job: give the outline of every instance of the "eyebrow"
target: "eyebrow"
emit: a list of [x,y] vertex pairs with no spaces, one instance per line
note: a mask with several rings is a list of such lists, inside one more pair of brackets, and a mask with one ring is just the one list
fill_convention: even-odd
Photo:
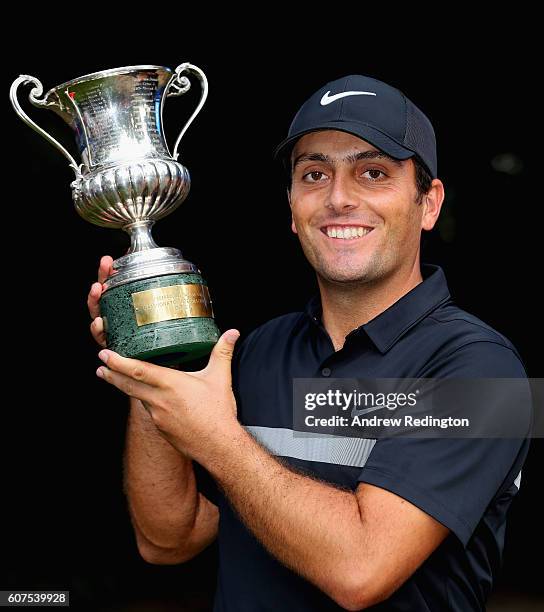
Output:
[[[383,152],[374,150],[371,150],[347,155],[342,161],[352,164],[358,162],[356,161],[371,159],[385,159],[392,162],[399,167],[402,166],[402,160],[398,160]],[[293,163],[292,169],[294,170],[298,164],[307,161],[319,161],[333,165],[336,162],[329,156],[322,153],[303,153],[296,157]]]

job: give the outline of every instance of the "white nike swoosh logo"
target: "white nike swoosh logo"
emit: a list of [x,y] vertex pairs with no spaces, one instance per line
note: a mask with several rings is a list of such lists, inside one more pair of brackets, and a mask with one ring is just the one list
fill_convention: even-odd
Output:
[[323,96],[320,102],[321,105],[327,105],[335,101],[344,97],[356,95],[367,95],[376,96],[377,94],[372,92],[358,91],[350,91],[344,92],[330,96],[330,89]]

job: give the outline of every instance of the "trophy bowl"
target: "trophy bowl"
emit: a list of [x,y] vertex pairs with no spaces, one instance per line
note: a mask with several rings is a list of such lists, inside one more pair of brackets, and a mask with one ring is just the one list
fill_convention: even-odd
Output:
[[[43,86],[36,77],[20,75],[11,85],[10,100],[19,117],[60,151],[68,160],[76,178],[71,184],[73,201],[78,214],[87,221],[99,226],[123,230],[130,235],[130,245],[126,253],[114,261],[112,274],[106,279],[100,303],[108,348],[124,356],[170,365],[191,361],[210,352],[220,335],[215,322],[208,287],[196,266],[184,258],[177,248],[157,246],[150,232],[154,223],[174,211],[185,200],[190,188],[190,173],[178,160],[181,139],[205,102],[208,92],[207,78],[199,68],[189,63],[182,63],[174,70],[161,66],[141,65],[106,70],[83,76],[50,89],[42,98]],[[32,85],[28,100],[35,106],[52,110],[73,129],[81,160],[79,164],[64,147],[31,119],[18,103],[17,92],[21,85]],[[202,89],[197,107],[179,134],[171,155],[163,130],[163,108],[166,98],[181,96],[191,88],[189,74],[197,77]]]

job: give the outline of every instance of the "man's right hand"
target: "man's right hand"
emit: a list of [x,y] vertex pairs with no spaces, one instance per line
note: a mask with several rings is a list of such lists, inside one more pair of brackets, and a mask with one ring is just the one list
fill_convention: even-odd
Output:
[[[219,514],[217,507],[198,491],[192,462],[173,447],[156,428],[152,419],[140,401],[131,397],[131,407],[128,420],[124,467],[124,488],[140,554],[147,562],[155,564],[177,564],[189,560],[211,543],[217,535]],[[109,256],[103,256],[100,261],[97,282],[93,283],[88,294],[87,304],[92,321],[90,329],[94,339],[102,347],[106,346],[103,320],[100,316],[99,302],[104,289],[104,283],[113,271],[113,259]]]
[[98,282],[93,283],[88,294],[87,304],[92,321],[90,327],[91,334],[97,343],[102,347],[106,347],[106,340],[104,331],[103,320],[100,316],[99,301],[104,289],[103,284],[113,271],[113,258],[110,256],[103,256],[100,261],[98,272]]

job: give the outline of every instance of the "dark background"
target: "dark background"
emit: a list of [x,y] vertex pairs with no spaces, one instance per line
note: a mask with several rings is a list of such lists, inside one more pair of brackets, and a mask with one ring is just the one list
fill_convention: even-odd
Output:
[[[274,316],[301,308],[315,288],[314,276],[289,228],[290,220],[282,174],[272,161],[272,153],[301,103],[324,83],[350,73],[368,74],[397,86],[428,114],[438,135],[439,175],[446,187],[446,201],[438,226],[424,240],[423,260],[442,265],[457,303],[506,335],[518,348],[532,377],[544,376],[536,335],[541,329],[538,291],[541,279],[539,153],[534,130],[538,123],[533,81],[533,52],[526,40],[520,45],[501,35],[488,42],[461,29],[450,40],[422,35],[416,46],[409,32],[393,46],[350,36],[333,40],[325,29],[316,28],[311,38],[286,26],[268,40],[241,28],[213,36],[188,23],[172,43],[150,44],[105,36],[99,51],[71,33],[50,35],[38,43],[29,35],[13,43],[6,73],[5,95],[12,80],[22,73],[38,76],[46,90],[62,82],[98,70],[141,63],[170,66],[189,60],[205,71],[211,87],[208,102],[183,139],[180,159],[192,173],[192,189],[184,205],[154,228],[154,237],[160,246],[176,246],[201,269],[210,286],[219,328],[238,327],[243,335]],[[94,610],[207,610],[214,592],[216,555],[213,547],[185,566],[151,566],[138,557],[121,487],[126,399],[95,376],[97,348],[90,337],[86,297],[102,253],[118,257],[127,249],[128,237],[121,232],[95,227],[82,220],[73,209],[69,185],[74,177],[62,155],[21,122],[6,103],[4,125],[7,129],[9,158],[4,205],[4,369],[0,589],[70,589],[73,603]],[[541,597],[540,467],[544,455],[542,440],[536,440],[524,470],[520,495],[511,509],[504,565],[495,600],[515,602],[500,610],[521,610],[521,601]],[[198,101],[198,86],[187,95],[166,102],[164,123],[170,146]],[[75,152],[74,138],[56,115],[22,104],[32,117]]]

